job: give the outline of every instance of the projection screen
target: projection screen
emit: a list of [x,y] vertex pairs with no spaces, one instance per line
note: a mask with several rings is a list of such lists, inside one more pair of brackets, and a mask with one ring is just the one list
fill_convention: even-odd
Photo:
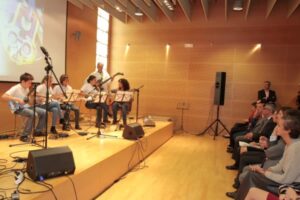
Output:
[[66,37],[66,9],[67,4],[66,0],[0,0],[0,19],[1,23],[0,36],[0,81],[18,82],[21,74],[25,72],[31,73],[34,76],[35,82],[40,82],[43,76],[46,74],[44,69],[46,65],[43,54],[40,49],[41,45],[46,48],[52,59],[52,63],[53,69],[58,77],[65,72],[65,59]]

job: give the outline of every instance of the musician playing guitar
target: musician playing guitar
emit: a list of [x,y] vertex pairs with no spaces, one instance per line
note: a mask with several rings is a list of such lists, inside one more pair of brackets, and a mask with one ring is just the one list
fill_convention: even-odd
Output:
[[99,89],[97,86],[97,80],[95,76],[94,75],[90,75],[87,80],[87,83],[84,84],[81,89],[81,94],[86,97],[88,97],[86,104],[85,103],[86,108],[91,109],[95,109],[97,110],[96,119],[96,127],[100,127],[101,126],[102,114],[102,109],[103,111],[103,122],[106,123],[110,123],[110,121],[108,119],[108,107],[106,103],[96,102],[94,101],[94,97],[97,97],[99,94]]
[[[52,124],[50,130],[51,133],[55,134],[59,133],[56,130],[56,124],[58,117],[60,120],[60,124],[64,124],[62,125],[65,126],[65,122],[63,116],[60,106],[59,102],[55,101],[52,100],[56,98],[56,97],[57,96],[53,95],[52,84],[52,76],[49,76],[48,80],[49,92],[49,96],[51,97],[51,101],[49,101],[49,103],[48,107],[50,112],[52,112]],[[37,87],[37,97],[38,107],[43,108],[45,109],[46,107],[45,101],[46,102],[47,75],[42,79],[42,80],[41,84]]]
[[[20,140],[24,142],[29,142],[30,138],[29,139],[29,134],[31,133],[33,122],[34,116],[33,109],[30,105],[26,103],[25,99],[28,99],[29,89],[31,87],[33,79],[32,75],[28,73],[25,73],[20,76],[20,83],[12,87],[2,95],[3,99],[8,101],[11,110],[14,114],[22,116],[28,118],[24,128],[23,132],[21,133]],[[44,109],[36,107],[35,110],[38,116],[38,123],[35,129],[34,135],[42,135],[42,132],[45,126],[46,111]]]
[[[74,112],[75,116],[75,129],[81,130],[81,128],[79,124],[79,120],[80,112],[78,107],[71,102],[63,102],[61,105],[61,109],[65,111],[64,116],[65,122],[66,122],[64,126],[63,125],[63,130],[70,130],[69,124],[70,118],[70,110],[72,110]],[[64,74],[60,76],[60,81],[62,88],[69,98],[71,98],[67,95],[71,95],[71,97],[75,95],[77,96],[79,94],[74,94],[73,88],[69,85],[69,79],[67,75],[65,74]],[[56,85],[53,89],[53,95],[55,95],[58,101],[59,100],[64,100],[65,98],[63,94],[63,92],[59,86],[60,85]],[[71,99],[67,99],[67,101],[69,100]]]

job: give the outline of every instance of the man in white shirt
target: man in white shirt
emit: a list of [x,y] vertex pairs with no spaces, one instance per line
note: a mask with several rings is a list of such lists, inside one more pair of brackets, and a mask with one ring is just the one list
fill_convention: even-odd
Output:
[[87,83],[82,86],[81,90],[81,94],[85,96],[88,96],[88,100],[85,105],[87,109],[95,109],[97,110],[96,123],[96,127],[100,127],[101,126],[102,114],[102,109],[103,111],[103,122],[105,123],[109,123],[108,116],[108,106],[104,103],[95,102],[93,101],[93,97],[95,97],[99,95],[99,92],[97,86],[97,81],[95,76],[94,75],[90,75],[87,80]]
[[[79,120],[80,112],[78,107],[72,103],[70,102],[63,102],[65,103],[61,104],[61,109],[65,111],[64,118],[66,123],[63,127],[63,130],[70,130],[69,124],[70,120],[70,110],[72,110],[74,112],[75,116],[75,129],[81,130],[81,128],[79,125]],[[68,96],[73,95],[71,96],[72,98],[74,94],[75,95],[77,96],[78,94],[73,93],[73,89],[69,84],[69,79],[67,75],[65,74],[64,74],[60,76],[60,82],[63,90],[67,95]],[[53,95],[54,95],[59,99],[63,99],[65,98],[61,89],[59,85],[56,85],[53,89]],[[71,99],[66,99],[69,100]]]
[[[30,73],[25,73],[20,76],[20,83],[12,87],[2,95],[3,100],[8,100],[11,111],[15,114],[23,116],[28,118],[23,131],[21,135],[20,140],[24,142],[28,142],[30,140],[29,135],[32,130],[34,114],[33,111],[33,107],[30,106],[24,99],[28,99],[29,89],[32,85],[33,77]],[[42,135],[42,132],[44,128],[45,124],[46,111],[42,108],[36,107],[35,110],[37,114],[38,118],[38,123],[36,127],[35,132],[34,134],[38,135]]]
[[111,81],[106,82],[108,83],[102,84],[100,83],[110,78],[110,76],[106,70],[103,70],[103,65],[104,67],[103,63],[97,63],[97,70],[93,72],[86,78],[85,83],[87,82],[88,77],[92,76],[91,75],[95,76],[97,81],[97,85],[98,87],[101,86],[101,89],[106,92],[108,91],[111,83]]
[[[65,123],[62,112],[60,106],[60,105],[57,101],[53,101],[52,99],[52,95],[54,99],[55,97],[55,95],[53,95],[53,91],[51,87],[52,85],[52,76],[49,76],[48,81],[49,93],[49,97],[51,97],[51,98],[48,105],[48,109],[51,113],[52,111],[52,124],[50,130],[51,133],[56,134],[57,134],[56,128],[56,124],[58,117],[60,120],[60,124],[62,124],[64,125]],[[42,108],[46,109],[46,101],[47,81],[47,76],[45,76],[42,81],[42,82],[37,88],[37,92],[38,97],[37,99],[38,105],[41,109]]]

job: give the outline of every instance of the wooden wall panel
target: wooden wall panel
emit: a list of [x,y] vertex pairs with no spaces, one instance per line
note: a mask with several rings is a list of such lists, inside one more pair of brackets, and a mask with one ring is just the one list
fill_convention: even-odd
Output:
[[[300,37],[300,23],[294,20],[286,22],[277,17],[273,20],[248,21],[238,20],[238,15],[231,14],[229,22],[225,22],[220,19],[214,18],[205,22],[194,17],[191,23],[186,22],[183,15],[178,15],[176,23],[171,23],[167,21],[161,21],[157,23],[147,23],[139,24],[134,22],[124,25],[115,20],[112,27],[112,36],[111,53],[112,63],[111,67],[112,71],[123,71],[133,86],[137,83],[146,85],[142,91],[144,104],[141,108],[142,113],[153,115],[167,115],[173,117],[176,121],[176,127],[180,128],[180,111],[176,109],[177,104],[184,101],[190,104],[190,109],[184,112],[185,129],[196,132],[201,130],[213,120],[216,114],[216,108],[213,104],[216,71],[227,71],[227,79],[225,105],[221,109],[221,119],[230,127],[233,122],[247,118],[249,113],[250,105],[257,97],[257,91],[262,88],[265,80],[272,80],[272,87],[278,92],[278,103],[282,105],[286,104],[295,106],[294,101],[297,91],[297,85],[300,81]],[[131,43],[127,56],[124,56],[126,43]],[[262,43],[262,48],[254,52],[253,49],[257,43]],[[184,48],[185,43],[194,43],[194,48]],[[169,54],[167,56],[165,44],[170,44]],[[249,18],[256,17],[250,13]],[[273,22],[277,26],[270,26]],[[195,16],[201,15],[195,12]],[[264,14],[260,16],[264,18]]]

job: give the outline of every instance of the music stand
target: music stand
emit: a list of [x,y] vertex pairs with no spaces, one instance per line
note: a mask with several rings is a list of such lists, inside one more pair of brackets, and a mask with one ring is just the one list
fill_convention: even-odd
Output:
[[[214,133],[214,138],[213,138],[215,141],[215,137],[219,135],[219,134],[225,130],[228,134],[229,132],[228,130],[224,124],[221,120],[219,114],[219,109],[220,105],[217,105],[217,117],[205,130],[198,134],[198,135],[202,135],[210,129],[212,129],[212,130]],[[218,130],[219,126],[219,123],[223,128],[223,130],[219,132]],[[215,129],[212,128],[214,124],[216,124],[215,127]]]
[[189,132],[185,130],[184,127],[184,112],[185,110],[189,110],[189,104],[185,102],[181,102],[179,103],[178,103],[176,108],[177,110],[181,110],[181,122],[180,129],[177,131],[182,131],[183,133],[187,133]]

